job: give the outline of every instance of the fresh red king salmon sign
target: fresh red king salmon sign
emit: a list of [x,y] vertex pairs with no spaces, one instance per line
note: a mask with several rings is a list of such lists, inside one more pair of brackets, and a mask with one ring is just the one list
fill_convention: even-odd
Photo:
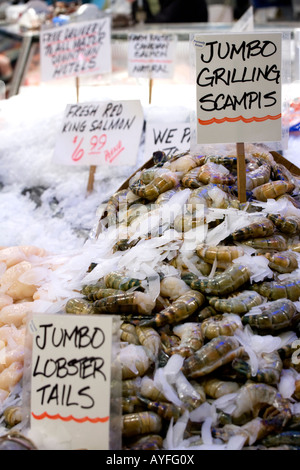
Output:
[[282,111],[281,86],[281,46],[282,38],[281,33],[234,33],[223,35],[195,35],[194,40],[194,46],[196,58],[196,125],[197,143],[220,143],[280,141],[282,125],[281,116]]
[[135,164],[143,125],[143,110],[139,101],[122,100],[109,102],[89,102],[77,104],[70,104],[66,108],[60,132],[57,139],[54,154],[54,163],[66,165],[107,165],[111,166],[122,165],[127,165],[131,166]]

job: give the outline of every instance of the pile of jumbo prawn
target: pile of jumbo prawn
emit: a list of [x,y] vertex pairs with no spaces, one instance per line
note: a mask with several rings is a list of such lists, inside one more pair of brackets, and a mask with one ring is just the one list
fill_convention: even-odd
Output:
[[169,158],[161,151],[153,154],[153,166],[133,174],[126,188],[115,193],[103,207],[96,239],[87,241],[81,251],[67,256],[41,262],[35,268],[35,275],[22,281],[35,284],[35,310],[57,313],[92,315],[119,314],[121,320],[119,361],[122,369],[122,448],[127,449],[298,449],[300,444],[300,374],[298,357],[300,277],[299,261],[300,251],[300,221],[299,178],[275,161],[270,152],[253,150],[246,153],[246,177],[247,203],[238,202],[237,188],[236,157],[231,154],[219,156],[182,154]]

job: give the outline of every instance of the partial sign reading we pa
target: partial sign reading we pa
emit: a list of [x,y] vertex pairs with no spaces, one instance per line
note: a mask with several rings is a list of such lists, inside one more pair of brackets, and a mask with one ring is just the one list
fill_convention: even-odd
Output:
[[280,141],[282,136],[281,129],[282,125],[281,116],[281,49],[282,37],[281,33],[256,33],[237,33],[222,35],[197,35],[194,39],[194,47],[196,56],[197,138],[197,143],[260,142]]

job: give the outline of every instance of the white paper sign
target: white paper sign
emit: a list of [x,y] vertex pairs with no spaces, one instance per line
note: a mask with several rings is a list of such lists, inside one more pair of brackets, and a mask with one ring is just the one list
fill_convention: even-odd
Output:
[[131,76],[146,78],[171,78],[174,73],[175,60],[177,37],[171,34],[159,34],[145,33],[141,34],[135,33],[128,34],[128,74]]
[[93,102],[67,105],[65,112],[61,129],[57,139],[53,159],[54,163],[66,165],[126,165],[133,166],[136,162],[143,124],[143,110],[140,101],[136,100],[104,102]]
[[194,41],[194,47],[196,55],[196,93],[197,97],[196,124],[197,143],[219,143],[280,141],[282,136],[281,130],[282,126],[281,114],[282,110],[281,87],[281,47],[282,37],[281,33],[235,33],[223,35],[218,34],[195,36]]
[[146,157],[151,156],[156,150],[164,151],[166,155],[174,155],[181,152],[188,151],[190,148],[190,124],[185,122],[179,122],[157,123],[147,122],[146,127],[146,132],[145,153]]
[[31,320],[30,329],[33,337],[32,348],[31,397],[31,411],[30,428],[53,440],[69,442],[70,449],[109,450],[110,405],[112,328],[112,316],[99,317],[71,315],[60,315],[37,315]]
[[74,23],[49,29],[42,30],[40,34],[40,46],[41,80],[46,81],[70,77],[77,77],[111,72],[111,21],[109,17],[78,23]]

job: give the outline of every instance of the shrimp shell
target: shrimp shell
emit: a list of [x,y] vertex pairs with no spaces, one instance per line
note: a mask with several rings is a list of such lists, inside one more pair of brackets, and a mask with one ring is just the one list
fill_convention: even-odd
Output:
[[138,279],[133,278],[124,276],[124,273],[120,272],[113,271],[108,274],[104,277],[104,281],[107,288],[118,289],[124,291],[126,291],[134,287],[141,287],[142,283],[142,281]]
[[223,165],[219,165],[212,162],[210,162],[201,166],[197,175],[197,179],[202,183],[207,184],[211,183],[216,184],[231,185],[235,183],[235,177],[229,173],[227,169]]
[[249,362],[241,358],[237,358],[233,360],[232,365],[233,369],[247,378],[252,380],[256,382],[269,384],[271,385],[275,385],[279,382],[283,366],[282,361],[277,351],[273,351],[272,353],[262,353],[259,359],[259,367],[254,376],[252,372]]
[[267,303],[244,315],[242,319],[243,326],[249,324],[251,327],[261,332],[268,331],[277,331],[285,328],[291,326],[292,321],[297,313],[296,305],[291,300],[285,299],[279,299]]
[[163,418],[169,421],[173,418],[175,422],[183,413],[184,413],[185,409],[172,403],[168,402],[158,402],[152,401],[140,395],[139,394],[139,398],[141,402],[145,404],[147,408],[151,411],[153,411]]
[[241,314],[246,313],[254,307],[260,305],[263,301],[262,296],[258,293],[254,291],[249,290],[245,290],[240,293],[231,296],[227,298],[213,297],[209,299],[209,304],[217,311],[237,314]]
[[285,238],[281,235],[277,234],[273,234],[273,236],[269,237],[260,237],[249,240],[246,240],[242,242],[242,243],[255,249],[264,250],[268,250],[285,251],[287,248],[287,242]]
[[223,315],[216,315],[207,319],[203,321],[201,326],[202,332],[204,337],[210,340],[217,337],[221,335],[226,336],[233,336],[235,330],[242,327],[241,319],[237,315],[231,314],[225,314]]
[[172,329],[175,335],[179,336],[181,340],[179,345],[174,347],[171,352],[173,354],[178,354],[184,357],[188,357],[189,356],[202,347],[203,343],[203,336],[201,327],[201,323],[191,322],[187,322],[183,324],[177,325]]
[[218,274],[211,278],[200,278],[192,273],[184,274],[182,275],[182,279],[193,289],[198,290],[205,294],[222,295],[230,294],[236,290],[244,284],[250,279],[250,272],[247,267],[242,265],[235,264],[227,268],[223,273]]
[[290,251],[281,252],[279,253],[264,253],[264,255],[269,261],[269,267],[274,270],[280,273],[290,273],[294,271],[294,270],[298,268],[298,262],[297,255]]
[[203,244],[196,247],[196,252],[198,256],[202,258],[206,262],[212,264],[217,260],[217,267],[226,267],[235,259],[239,257],[244,255],[244,249],[241,247],[233,246],[229,245],[229,246],[222,245],[216,246],[212,246]]
[[122,433],[123,437],[127,437],[136,436],[142,434],[159,433],[162,427],[162,421],[160,416],[155,413],[151,411],[146,411],[142,412],[127,414],[122,416]]
[[267,216],[273,223],[278,230],[283,233],[289,235],[295,235],[300,233],[300,217],[299,217],[295,215],[285,216],[280,215],[282,214],[267,214]]
[[96,313],[134,313],[147,314],[151,313],[155,305],[155,303],[148,294],[141,292],[136,291],[134,292],[125,292],[122,294],[111,296],[95,301],[93,304]]
[[271,172],[271,166],[267,163],[263,163],[262,165],[246,174],[246,190],[251,190],[268,182],[270,178]]
[[205,299],[203,295],[199,292],[194,290],[189,290],[176,299],[171,305],[160,312],[156,314],[152,320],[146,320],[141,322],[139,326],[153,326],[160,327],[167,324],[172,324],[180,322],[192,315],[203,304]]
[[92,303],[89,301],[85,299],[79,298],[72,298],[67,301],[65,308],[66,313],[71,314],[88,315],[97,313]]
[[130,188],[133,193],[148,200],[153,201],[161,194],[177,186],[179,182],[178,176],[174,173],[170,171],[166,170],[166,171],[159,175],[155,176],[153,180],[149,183],[145,184],[140,180],[135,181]]
[[264,281],[260,283],[256,283],[252,284],[251,288],[270,301],[274,301],[283,298],[288,299],[294,302],[300,298],[300,280],[287,279],[280,281]]
[[253,190],[253,194],[256,199],[260,201],[267,202],[268,199],[275,199],[280,196],[286,193],[290,193],[294,190],[295,186],[293,183],[280,180],[272,181],[259,186]]
[[140,344],[144,346],[146,352],[149,356],[152,361],[157,360],[161,347],[161,338],[158,332],[154,328],[150,327],[145,327],[138,325],[136,327],[136,331]]
[[231,336],[224,336],[222,335],[212,339],[191,356],[185,359],[182,368],[184,374],[190,378],[197,378],[212,372],[221,366],[230,362],[236,357],[239,357],[244,351],[235,337]]
[[256,410],[258,412],[260,407],[266,404],[273,405],[281,415],[282,422],[282,426],[290,419],[291,415],[290,403],[282,397],[274,386],[262,383],[248,383],[242,386],[237,395],[236,400],[236,407],[232,414],[233,419],[236,420],[248,413],[252,413]]
[[252,223],[247,226],[237,230],[231,233],[230,238],[234,241],[239,241],[239,242],[250,239],[262,237],[266,237],[273,234],[275,229],[274,225],[271,220],[265,217]]
[[234,393],[238,391],[240,387],[238,383],[233,381],[227,381],[221,380],[217,378],[204,378],[201,382],[201,383],[204,388],[205,393],[212,398],[216,399],[229,393]]
[[136,328],[135,326],[129,323],[124,322],[121,326],[121,335],[120,337],[121,341],[127,342],[131,344],[139,345],[140,344],[139,339],[137,335]]

